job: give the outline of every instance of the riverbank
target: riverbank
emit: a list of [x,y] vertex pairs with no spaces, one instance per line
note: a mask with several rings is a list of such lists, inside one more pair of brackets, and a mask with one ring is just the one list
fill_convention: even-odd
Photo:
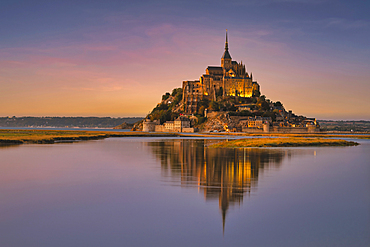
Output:
[[256,138],[240,139],[220,142],[212,145],[209,147],[218,148],[232,148],[253,147],[291,147],[314,146],[355,146],[360,144],[355,142],[336,139],[316,138],[292,137],[288,138]]

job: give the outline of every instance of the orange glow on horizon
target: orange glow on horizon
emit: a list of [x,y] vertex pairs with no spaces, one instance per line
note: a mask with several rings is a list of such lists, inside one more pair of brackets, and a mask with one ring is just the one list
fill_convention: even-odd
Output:
[[[25,47],[10,49],[0,49],[0,90],[2,94],[0,98],[0,116],[129,116],[145,116],[161,99],[161,95],[182,86],[182,81],[197,78],[202,75],[207,66],[220,64],[220,56],[223,51],[224,37],[217,32],[204,32],[195,28],[182,29],[166,25],[151,28],[148,32],[155,45],[134,50],[123,49],[138,42],[135,38],[128,39],[127,44],[122,46],[122,41],[103,44],[57,45],[49,49],[42,49],[42,44],[38,47]],[[361,65],[354,63],[348,64],[344,61],[339,61],[310,52],[298,51],[281,43],[272,42],[250,34],[236,33],[233,37],[231,54],[235,60],[244,60],[249,74],[253,72],[254,80],[260,84],[262,94],[272,101],[281,101],[286,109],[298,114],[319,119],[369,119],[370,113],[368,107],[370,103],[366,93],[370,91],[369,77],[370,72],[361,69]],[[174,38],[170,42],[162,37],[161,32],[170,33]],[[186,34],[190,32],[197,36],[195,40]],[[210,45],[210,41],[217,41]],[[235,92],[229,95],[235,96]]]

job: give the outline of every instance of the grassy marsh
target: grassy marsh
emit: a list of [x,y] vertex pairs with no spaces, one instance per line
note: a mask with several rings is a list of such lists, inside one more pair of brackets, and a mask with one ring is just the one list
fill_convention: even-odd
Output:
[[[321,138],[342,138],[363,139],[370,139],[370,134],[323,134],[317,133],[297,134],[277,133],[243,133],[223,132],[219,132],[218,135],[224,135],[245,136],[263,136],[268,137],[266,136],[275,137],[287,137],[291,138],[296,137],[302,137]],[[214,135],[214,133],[203,133],[201,134],[208,135]]]
[[234,148],[245,147],[289,147],[312,146],[354,146],[359,144],[355,142],[336,139],[316,138],[291,137],[287,138],[256,138],[240,139],[220,142],[210,146],[215,148],[220,147]]
[[39,143],[53,143],[57,141],[71,141],[86,140],[99,139],[111,137],[138,137],[143,136],[147,137],[156,136],[179,136],[175,133],[156,133],[134,132],[124,132],[102,131],[90,131],[68,130],[34,130],[14,129],[8,130],[4,129],[0,131],[0,143],[7,144]]

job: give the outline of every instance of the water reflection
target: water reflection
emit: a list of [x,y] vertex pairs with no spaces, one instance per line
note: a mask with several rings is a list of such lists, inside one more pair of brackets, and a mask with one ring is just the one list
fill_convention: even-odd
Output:
[[22,144],[12,144],[0,143],[0,149],[4,149],[9,148],[18,147]]
[[207,148],[208,145],[217,140],[197,140],[184,139],[180,140],[167,140],[147,143],[151,150],[160,161],[163,172],[163,176],[172,178],[174,180],[180,177],[181,186],[188,187],[194,186],[204,191],[204,196],[206,200],[216,200],[218,199],[223,221],[223,230],[225,226],[226,213],[230,206],[235,204],[240,205],[244,196],[250,194],[251,190],[257,186],[258,176],[265,170],[271,167],[276,168],[280,167],[283,159],[292,155],[291,150],[246,148],[242,149],[223,149]]

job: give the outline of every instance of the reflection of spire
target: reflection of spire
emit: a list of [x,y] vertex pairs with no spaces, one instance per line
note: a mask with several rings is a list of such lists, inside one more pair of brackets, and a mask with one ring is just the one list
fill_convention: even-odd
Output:
[[222,213],[223,228],[223,234],[224,236],[225,228],[226,214],[226,210],[223,210]]
[[223,235],[225,231],[226,215],[229,205],[229,201],[230,199],[228,195],[228,188],[223,186],[228,186],[226,185],[221,184],[221,193],[219,197],[219,203],[221,210],[222,215],[223,229]]
[[[221,171],[221,180],[220,189],[221,189],[219,197],[219,205],[221,209],[222,213],[223,229],[223,235],[225,230],[226,214],[229,204],[229,197],[228,193],[229,183],[227,176],[227,168],[226,166],[222,166]],[[225,180],[226,178],[226,182]]]

